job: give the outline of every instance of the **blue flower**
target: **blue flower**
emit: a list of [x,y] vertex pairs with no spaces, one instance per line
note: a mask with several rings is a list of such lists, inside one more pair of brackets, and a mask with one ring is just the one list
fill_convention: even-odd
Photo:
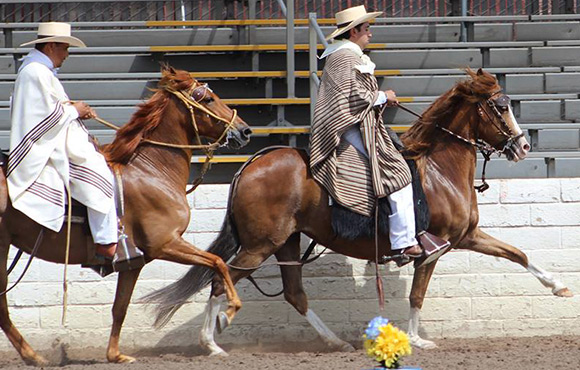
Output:
[[369,323],[368,326],[365,332],[367,339],[375,340],[379,334],[379,328],[388,324],[389,320],[380,316],[373,318]]

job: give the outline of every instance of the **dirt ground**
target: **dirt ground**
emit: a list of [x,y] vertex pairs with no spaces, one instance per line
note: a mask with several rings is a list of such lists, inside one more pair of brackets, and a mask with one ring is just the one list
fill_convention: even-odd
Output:
[[[55,349],[53,353],[41,353],[57,366],[69,370],[117,370],[121,369],[140,370],[191,370],[195,369],[210,370],[226,369],[241,370],[267,369],[276,370],[287,370],[372,369],[374,364],[361,349],[351,353],[339,352],[313,352],[305,349],[314,347],[310,344],[297,344],[292,346],[288,345],[285,352],[261,348],[224,348],[230,352],[230,357],[208,357],[200,353],[198,348],[162,351],[158,349],[129,353],[139,359],[136,363],[120,365],[106,363],[103,350],[68,351],[64,349]],[[550,337],[470,339],[441,339],[437,341],[439,348],[434,350],[415,350],[411,356],[405,357],[403,364],[407,366],[413,365],[424,370],[471,370],[475,369],[492,370],[580,369],[580,336],[552,336]],[[23,364],[14,352],[0,353],[0,369],[11,370],[32,368]]]

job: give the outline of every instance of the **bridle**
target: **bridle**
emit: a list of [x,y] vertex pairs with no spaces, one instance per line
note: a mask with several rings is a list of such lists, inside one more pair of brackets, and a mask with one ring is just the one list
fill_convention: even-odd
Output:
[[[485,177],[486,165],[490,160],[493,153],[500,155],[511,149],[518,139],[524,135],[523,132],[516,135],[511,129],[503,117],[502,112],[508,111],[510,104],[510,98],[506,95],[502,95],[498,98],[493,99],[496,95],[501,94],[501,90],[483,96],[486,101],[479,101],[477,109],[480,117],[482,118],[486,117],[487,119],[505,139],[502,145],[502,149],[497,149],[482,139],[478,138],[476,140],[468,139],[446,128],[436,124],[437,128],[453,137],[478,149],[484,158],[484,162],[482,172],[482,184],[474,188],[479,192],[483,192],[489,188],[489,184],[486,181]],[[399,104],[399,107],[421,119],[421,115]],[[489,107],[493,115],[485,108],[485,105]]]
[[[164,87],[164,90],[176,96],[189,110],[197,144],[193,145],[183,144],[175,144],[156,141],[148,139],[142,139],[142,142],[159,146],[173,148],[188,150],[204,150],[206,157],[199,175],[197,179],[193,181],[192,186],[186,193],[188,194],[194,191],[203,180],[203,178],[209,169],[211,159],[215,150],[220,146],[227,145],[229,135],[237,117],[237,110],[232,108],[233,114],[229,120],[216,114],[201,103],[208,97],[211,91],[208,85],[195,81],[188,90],[176,90],[170,87]],[[225,127],[221,135],[210,144],[202,144],[197,123],[195,116],[195,109],[199,110],[219,121],[224,123]],[[118,131],[120,127],[98,117],[93,118],[103,124]],[[220,144],[225,136],[226,139],[224,143]]]
[[[174,95],[183,102],[190,112],[191,117],[198,148],[204,151],[206,156],[199,177],[192,182],[192,187],[185,194],[189,194],[195,190],[201,183],[210,166],[210,162],[213,157],[214,152],[219,146],[227,145],[229,134],[237,117],[237,109],[232,109],[233,113],[232,118],[228,120],[219,116],[201,104],[212,91],[207,84],[201,84],[196,81],[188,91],[166,88],[166,90]],[[220,122],[225,123],[225,127],[218,139],[207,145],[202,145],[198,127],[195,117],[194,109],[200,110]],[[219,143],[226,137],[224,144]],[[160,144],[150,141],[146,141],[155,144]]]

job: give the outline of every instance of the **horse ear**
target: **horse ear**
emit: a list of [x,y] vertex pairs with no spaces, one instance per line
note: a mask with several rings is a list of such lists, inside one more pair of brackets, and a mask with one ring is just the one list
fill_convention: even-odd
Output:
[[162,72],[168,73],[171,74],[175,74],[176,72],[176,71],[173,67],[166,63],[163,63],[161,66]]
[[481,69],[480,67],[477,71],[477,75],[480,76],[484,74],[482,67]]

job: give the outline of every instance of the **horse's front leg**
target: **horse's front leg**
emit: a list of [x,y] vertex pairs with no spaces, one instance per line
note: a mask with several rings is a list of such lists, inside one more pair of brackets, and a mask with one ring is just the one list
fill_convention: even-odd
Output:
[[215,271],[222,280],[225,288],[226,297],[228,301],[228,307],[225,314],[220,313],[219,320],[219,324],[222,329],[229,326],[238,310],[241,308],[241,302],[238,295],[226,264],[220,257],[208,252],[200,250],[180,237],[164,245],[158,250],[152,250],[150,256],[156,259],[160,259],[190,265],[198,265],[208,267]]
[[477,228],[474,231],[471,236],[463,240],[456,248],[467,249],[484,254],[507,259],[523,266],[545,286],[551,288],[553,295],[564,297],[573,297],[572,292],[563,284],[549,273],[540,267],[529,262],[527,256],[522,251],[515,247],[499,240],[489,235]]
[[428,264],[415,269],[412,286],[410,294],[410,314],[408,332],[410,342],[413,346],[424,349],[436,348],[437,346],[434,342],[421,338],[419,334],[419,326],[420,314],[428,286],[438,260],[436,260]]
[[[6,294],[2,294],[0,297],[0,325],[9,340],[26,364],[42,367],[49,363],[41,356],[37,354],[22,336],[18,330],[13,324],[9,316]],[[7,287],[7,272],[6,268],[9,245],[11,243],[0,242],[0,292],[4,292]]]
[[128,306],[137,280],[141,269],[133,269],[135,270],[124,271],[119,273],[115,298],[112,311],[113,317],[113,324],[111,330],[107,351],[107,358],[109,362],[118,363],[130,363],[136,361],[133,357],[121,354],[119,347],[119,341],[121,329],[126,315]]

